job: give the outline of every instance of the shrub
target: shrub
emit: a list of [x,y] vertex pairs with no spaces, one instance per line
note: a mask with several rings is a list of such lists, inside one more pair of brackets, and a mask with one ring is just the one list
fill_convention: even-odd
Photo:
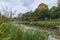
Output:
[[15,31],[15,27],[14,26],[7,23],[2,23],[0,26],[0,40],[9,40],[14,33]]

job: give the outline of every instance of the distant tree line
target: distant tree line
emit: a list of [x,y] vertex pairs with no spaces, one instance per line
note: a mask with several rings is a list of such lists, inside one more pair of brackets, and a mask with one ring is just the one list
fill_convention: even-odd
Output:
[[16,13],[16,9],[14,12],[10,7],[10,9],[6,7],[7,8],[3,9],[2,13],[0,10],[0,23],[5,22],[12,21],[16,20],[14,21],[33,21],[46,20],[51,20],[60,18],[60,6],[54,6],[50,8],[47,7],[49,6],[43,3],[42,3],[38,6],[39,7],[34,10],[36,11],[32,11],[24,13],[19,13],[18,16],[14,17],[13,17]]
[[45,4],[43,2],[41,7],[39,4],[40,8],[39,7],[33,12],[34,11],[27,12],[22,15],[22,20],[25,21],[32,21],[45,20],[50,20],[60,18],[60,7],[58,6],[53,6],[53,7],[49,9],[48,7],[43,7],[47,4]]

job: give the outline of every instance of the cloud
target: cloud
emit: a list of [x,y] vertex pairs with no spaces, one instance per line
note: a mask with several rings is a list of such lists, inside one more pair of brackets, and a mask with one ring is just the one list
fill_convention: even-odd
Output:
[[0,9],[1,11],[2,7],[6,7],[6,6],[10,8],[12,8],[12,10],[17,10],[17,13],[22,12],[23,13],[31,10],[35,10],[38,6],[39,4],[43,2],[44,3],[48,5],[49,7],[49,8],[55,5],[57,5],[57,0],[0,0]]
[[34,1],[35,0],[22,0],[24,6],[28,6],[32,4]]
[[0,9],[5,8],[7,5],[8,8],[12,8],[12,10],[17,10],[18,14],[20,12],[26,12],[27,8],[23,6],[23,3],[22,2],[18,0],[19,1],[15,0],[8,0],[10,1],[2,0],[4,1],[0,1]]

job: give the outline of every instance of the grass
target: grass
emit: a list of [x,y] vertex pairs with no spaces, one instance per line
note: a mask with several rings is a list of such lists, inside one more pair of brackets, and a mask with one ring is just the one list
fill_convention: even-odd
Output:
[[58,30],[58,27],[55,26],[60,26],[60,21],[34,21],[36,22],[32,22],[32,24],[37,26],[49,29],[49,28]]
[[55,20],[50,21],[46,20],[48,21],[37,21],[27,22],[27,21],[23,23],[30,24],[30,23],[35,24],[33,23],[37,24],[42,24],[49,25],[53,25],[58,26],[56,25],[60,26],[60,21],[53,21]]
[[53,29],[58,30],[58,27],[55,26],[60,26],[60,21],[57,21],[53,20],[51,21],[38,21],[26,22],[24,24],[36,26],[37,28],[37,26],[40,27],[49,29]]
[[34,30],[24,30],[23,28],[19,27],[17,27],[13,25],[6,23],[2,23],[0,26],[0,40],[48,40],[48,34],[46,33],[41,32],[37,30],[33,31]]
[[56,25],[60,26],[60,21],[35,21],[31,23],[35,24],[33,23],[44,25],[51,25],[58,26]]

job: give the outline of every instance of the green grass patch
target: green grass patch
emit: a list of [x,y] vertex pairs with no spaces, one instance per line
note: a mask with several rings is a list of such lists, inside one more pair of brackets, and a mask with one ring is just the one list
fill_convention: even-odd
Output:
[[56,25],[60,26],[60,21],[35,21],[31,23],[42,24],[49,25],[53,25],[58,26]]
[[48,40],[48,34],[46,33],[41,32],[37,30],[32,31],[34,30],[26,30],[20,27],[16,26],[6,23],[2,23],[0,26],[0,40]]
[[60,26],[60,21],[56,21],[52,20],[53,21],[38,21],[26,22],[23,24],[32,25],[38,27],[46,28],[47,29],[51,29],[58,30],[59,28],[55,26]]

